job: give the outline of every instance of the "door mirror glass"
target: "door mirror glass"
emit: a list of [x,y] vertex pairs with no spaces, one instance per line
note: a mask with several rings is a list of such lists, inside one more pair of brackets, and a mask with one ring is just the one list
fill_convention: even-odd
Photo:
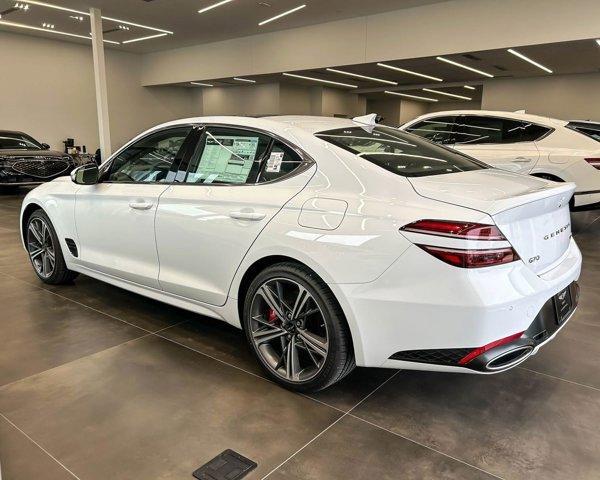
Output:
[[42,143],[41,146],[43,150],[48,150],[50,149],[50,145],[46,143]]
[[99,171],[97,165],[90,163],[81,166],[75,169],[71,173],[71,178],[74,183],[81,185],[92,185],[98,183]]

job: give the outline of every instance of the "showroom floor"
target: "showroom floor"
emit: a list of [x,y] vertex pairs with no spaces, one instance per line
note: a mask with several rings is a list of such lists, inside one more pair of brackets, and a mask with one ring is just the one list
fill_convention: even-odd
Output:
[[216,321],[166,306],[82,276],[72,286],[46,287],[37,280],[19,243],[18,216],[22,196],[0,195],[0,423],[0,455],[3,479],[191,479],[191,472],[225,449],[233,449],[258,463],[258,468],[246,478],[338,479],[507,478],[600,479],[600,279],[600,213],[578,213],[573,216],[574,232],[584,255],[581,304],[577,313],[556,340],[536,357],[508,373],[492,376],[479,376],[358,369],[340,385],[310,397],[293,394],[264,379],[238,331]]

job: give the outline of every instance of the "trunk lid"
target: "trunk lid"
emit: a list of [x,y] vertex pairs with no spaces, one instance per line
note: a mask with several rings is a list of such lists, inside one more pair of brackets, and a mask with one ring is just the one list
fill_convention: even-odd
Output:
[[424,197],[480,211],[490,215],[496,224],[527,266],[539,275],[550,269],[561,259],[568,249],[571,236],[569,201],[576,186],[572,183],[554,183],[528,176],[490,169],[450,174],[408,178],[418,194]]

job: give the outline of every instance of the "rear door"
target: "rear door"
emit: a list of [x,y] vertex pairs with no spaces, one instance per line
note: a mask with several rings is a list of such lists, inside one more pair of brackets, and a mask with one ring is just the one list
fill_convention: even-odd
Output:
[[497,117],[472,115],[463,115],[458,118],[455,134],[456,141],[453,147],[458,150],[497,168],[517,173],[527,174],[533,169],[539,158],[539,152],[534,141],[530,140],[528,133],[532,125],[525,122]]
[[263,133],[236,127],[208,126],[191,159],[183,182],[169,187],[161,196],[156,217],[156,237],[160,266],[159,280],[161,288],[170,293],[213,305],[224,305],[229,288],[238,267],[249,248],[265,226],[289,200],[303,189],[314,173],[311,161],[301,152],[281,141]]

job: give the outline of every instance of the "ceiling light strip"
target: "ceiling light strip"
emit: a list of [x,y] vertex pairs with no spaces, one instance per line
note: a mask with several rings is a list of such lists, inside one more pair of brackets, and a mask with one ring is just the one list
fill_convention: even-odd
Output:
[[254,80],[248,79],[237,77],[233,77],[234,80],[242,82],[252,83],[256,83],[256,81]]
[[207,87],[212,87],[215,85],[206,83],[198,82],[190,82],[190,84],[198,86]]
[[431,98],[408,94],[390,91],[385,91],[384,93],[392,95],[400,96],[423,101],[436,102],[438,102],[438,99]]
[[261,26],[276,20],[293,13],[298,11],[306,7],[306,4],[304,4],[284,12],[273,17],[265,20],[258,23],[259,26]]
[[[84,35],[80,35],[46,28],[37,27],[19,23],[2,20],[0,20],[0,25],[4,25],[6,26],[26,29],[61,35],[91,40],[91,38]],[[113,44],[120,44],[120,42],[108,40],[105,39],[103,42]]]
[[472,90],[476,90],[476,88],[472,86],[466,85],[464,85],[464,88],[467,89]]
[[440,82],[444,81],[443,80],[443,79],[436,77],[424,74],[409,70],[383,63],[377,63],[378,66],[381,67],[400,72],[420,77]]
[[327,71],[330,72],[349,76],[362,79],[369,80],[382,83],[393,85],[398,85],[397,82],[387,80],[363,75],[331,68],[326,68]]
[[470,97],[463,96],[446,92],[441,91],[427,88],[422,88],[422,90],[427,92],[444,95],[450,97],[466,100],[472,100],[472,98]]
[[[90,16],[89,12],[82,11],[69,8],[49,3],[36,0],[21,0],[25,3],[68,12],[76,13],[80,15]],[[172,35],[174,32],[166,30],[126,21],[104,16],[103,15],[101,19],[110,21],[115,22],[146,29],[160,32]]]
[[142,37],[132,39],[128,40],[122,41],[123,44],[126,44],[133,43],[142,41],[163,37],[169,34],[166,33],[161,33],[159,34]]
[[232,0],[223,0],[221,1],[216,3],[202,9],[198,10],[198,13],[203,13],[209,11],[213,9],[231,2]]
[[533,65],[539,68],[548,73],[552,74],[553,72],[552,70],[544,66],[521,53],[511,48],[507,50],[507,51],[512,54]]
[[331,81],[318,78],[284,72],[283,74],[284,76],[296,78],[305,80],[314,81],[327,84],[336,85],[351,88],[358,88],[357,86],[340,82]]
[[436,59],[455,66],[471,71],[490,78],[494,78],[494,75],[488,73],[468,66],[443,57],[438,56]]

